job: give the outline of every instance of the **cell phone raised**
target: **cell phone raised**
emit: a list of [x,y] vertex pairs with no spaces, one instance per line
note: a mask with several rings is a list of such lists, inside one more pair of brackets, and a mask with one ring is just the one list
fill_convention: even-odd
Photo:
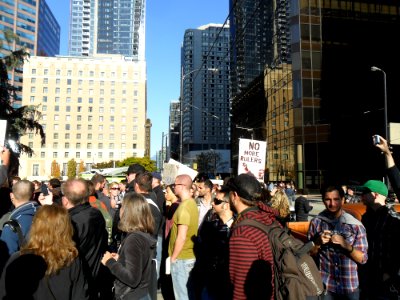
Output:
[[45,196],[49,195],[49,191],[47,185],[44,183],[42,183],[41,188],[41,193]]
[[374,135],[373,138],[373,144],[375,145],[379,145],[380,143],[380,136],[378,135]]

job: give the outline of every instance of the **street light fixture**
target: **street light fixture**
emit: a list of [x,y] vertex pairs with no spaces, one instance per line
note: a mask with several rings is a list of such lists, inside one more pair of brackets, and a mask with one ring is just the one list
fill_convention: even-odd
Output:
[[[198,68],[191,71],[185,74],[183,74],[183,69],[182,67],[181,76],[182,74],[181,79],[180,98],[180,141],[179,158],[181,163],[183,163],[183,85],[185,78],[189,75],[194,73],[195,72],[202,70],[202,68]],[[217,72],[219,71],[219,69],[215,68],[208,68],[204,70],[206,71]]]
[[377,66],[372,66],[371,69],[371,71],[378,71],[383,73],[384,87],[384,115],[385,129],[384,134],[385,132],[385,138],[388,142],[390,145],[390,136],[388,123],[387,106],[387,89],[386,76],[386,72],[380,68],[376,67]]

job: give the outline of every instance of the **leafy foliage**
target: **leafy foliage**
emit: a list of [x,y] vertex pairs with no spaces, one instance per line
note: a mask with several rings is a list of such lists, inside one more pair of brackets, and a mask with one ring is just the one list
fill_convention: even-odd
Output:
[[79,168],[78,173],[84,172],[85,170],[85,165],[82,159],[79,164]]
[[77,164],[75,160],[73,159],[71,159],[67,164],[67,175],[68,179],[72,179],[76,177],[77,173]]
[[53,161],[51,165],[51,177],[54,178],[60,178],[61,176],[60,165],[55,161],[57,160],[53,160]]
[[[29,53],[23,46],[19,49],[14,51],[10,50],[9,53],[0,59],[0,119],[7,121],[6,140],[11,139],[18,142],[21,136],[31,132],[41,135],[41,144],[45,145],[45,134],[43,128],[39,122],[41,114],[38,110],[38,106],[29,105],[27,106],[16,107],[13,105],[17,97],[17,87],[10,84],[8,73],[12,71],[16,72],[20,72],[25,59],[29,59]],[[0,41],[0,49],[4,50],[13,49],[13,44],[19,44],[19,37],[10,30],[4,30],[4,35],[5,39]],[[25,153],[29,155],[33,155],[33,150],[26,145],[18,143],[17,144],[20,153]],[[11,176],[18,173],[18,165],[19,153],[14,153],[16,160],[16,166],[10,169]]]
[[198,155],[196,156],[197,166],[197,171],[200,172],[208,174],[212,174],[216,175],[218,168],[221,164],[221,154],[217,152],[213,151],[208,151],[206,152],[202,152]]
[[148,157],[140,157],[142,158],[136,157],[125,158],[121,163],[120,161],[119,165],[120,167],[125,166],[129,166],[135,163],[137,163],[143,166],[146,170],[147,171],[151,172],[156,171],[156,162]]

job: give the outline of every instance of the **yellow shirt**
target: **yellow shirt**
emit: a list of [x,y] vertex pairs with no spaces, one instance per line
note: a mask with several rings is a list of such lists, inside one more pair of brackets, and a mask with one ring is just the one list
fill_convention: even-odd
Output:
[[178,259],[191,259],[196,257],[193,250],[195,237],[197,236],[199,214],[198,210],[197,205],[194,199],[188,199],[180,203],[173,217],[173,224],[171,230],[170,236],[169,247],[168,251],[170,256],[172,255],[178,231],[178,225],[187,225],[188,229],[187,233],[186,240],[182,249],[177,258]]

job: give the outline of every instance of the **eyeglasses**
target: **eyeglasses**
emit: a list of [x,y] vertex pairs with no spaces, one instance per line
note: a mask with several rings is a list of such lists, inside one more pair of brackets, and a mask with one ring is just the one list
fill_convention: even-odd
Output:
[[120,188],[116,187],[114,187],[109,189],[113,190],[120,190]]
[[227,201],[216,198],[214,198],[213,201],[215,205],[219,205],[223,203],[227,203]]

